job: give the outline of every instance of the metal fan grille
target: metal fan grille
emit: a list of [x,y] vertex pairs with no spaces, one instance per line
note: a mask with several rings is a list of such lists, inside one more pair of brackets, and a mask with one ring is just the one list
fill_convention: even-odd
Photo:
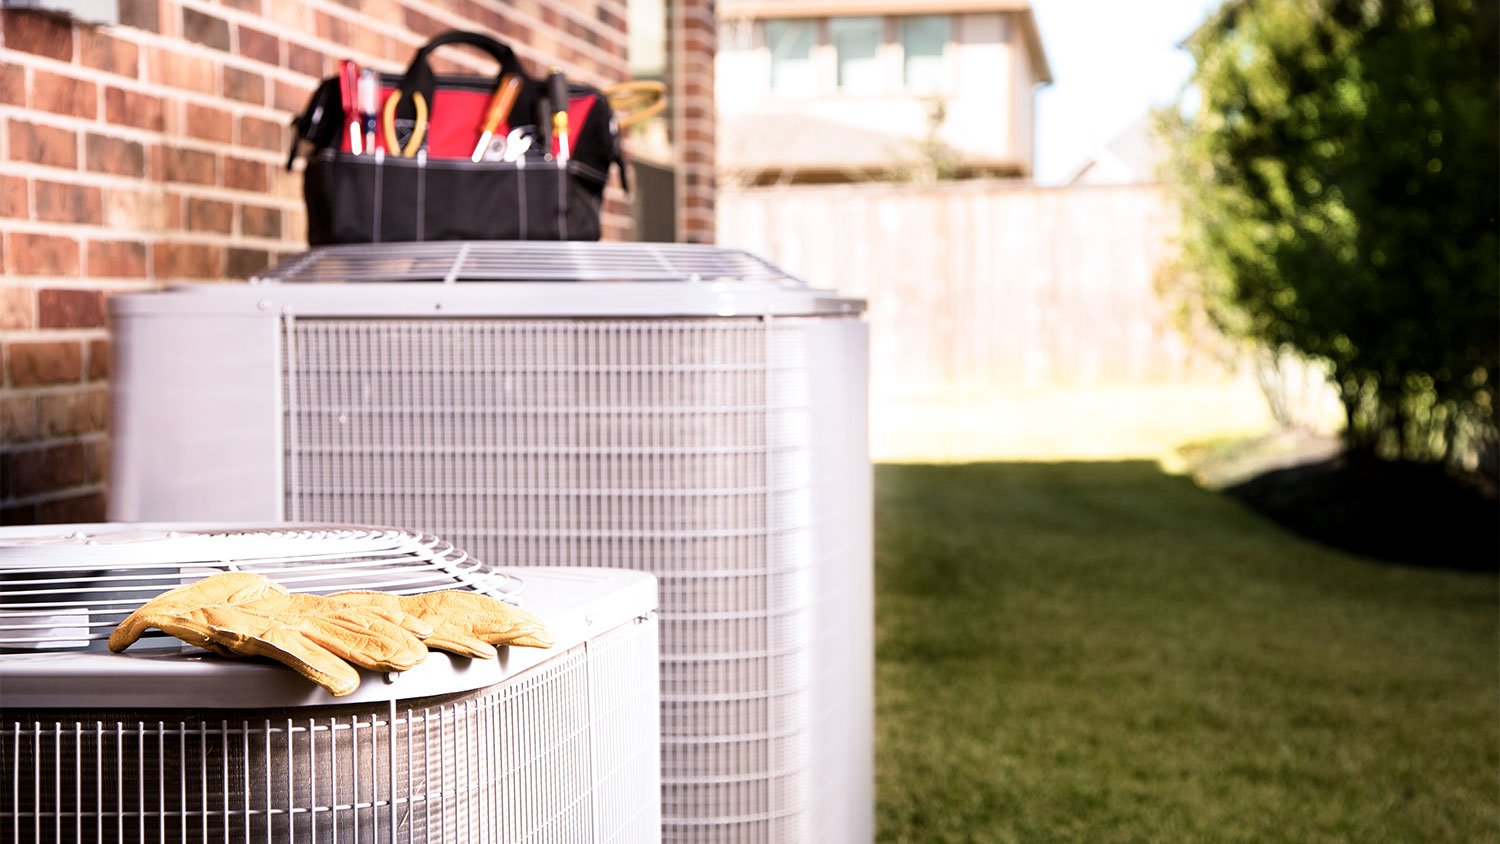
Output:
[[[508,565],[583,565],[635,568],[660,579],[664,838],[671,841],[813,840],[819,801],[872,808],[860,763],[829,767],[823,760],[861,753],[848,737],[872,702],[858,652],[870,638],[844,635],[868,617],[869,597],[847,573],[869,565],[857,528],[868,512],[868,485],[847,485],[863,458],[863,375],[835,365],[838,377],[859,377],[861,388],[811,384],[817,354],[852,357],[827,331],[842,320],[296,320],[285,336],[286,511],[291,518],[377,520],[438,531],[487,559]],[[815,478],[814,406],[825,443],[841,456],[826,478]],[[844,689],[820,693],[818,666]],[[841,783],[818,782],[814,767],[848,777]],[[813,499],[825,494],[843,502],[833,511]]]
[[[466,588],[515,601],[521,592],[521,579],[488,566],[437,537],[395,530],[324,526],[303,528],[220,531],[172,531],[142,539],[140,531],[99,531],[56,541],[9,540],[0,564],[0,651],[101,649],[108,635],[126,615],[157,594],[226,570],[260,572],[294,591],[324,594],[348,589],[374,589],[405,595],[451,588]],[[146,642],[168,640],[165,634],[150,633]]]
[[547,282],[640,281],[690,282],[724,280],[802,284],[777,267],[746,252],[703,245],[627,243],[580,243],[528,241],[475,241],[325,246],[289,258],[261,273],[256,280],[296,282],[424,282],[542,281]]
[[475,842],[568,841],[627,842],[650,840],[656,831],[656,692],[637,678],[655,670],[656,624],[647,618],[611,631],[525,674],[476,693],[433,700],[275,712],[225,713],[213,720],[171,711],[122,718],[119,713],[5,712],[0,737],[0,841],[190,842],[203,841]]

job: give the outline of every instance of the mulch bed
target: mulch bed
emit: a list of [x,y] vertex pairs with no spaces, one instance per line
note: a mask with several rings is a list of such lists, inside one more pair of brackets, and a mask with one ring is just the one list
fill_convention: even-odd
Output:
[[1326,460],[1270,471],[1223,490],[1292,531],[1335,548],[1383,560],[1419,566],[1474,571],[1500,571],[1500,500],[1483,484],[1433,465],[1391,462],[1347,454]]

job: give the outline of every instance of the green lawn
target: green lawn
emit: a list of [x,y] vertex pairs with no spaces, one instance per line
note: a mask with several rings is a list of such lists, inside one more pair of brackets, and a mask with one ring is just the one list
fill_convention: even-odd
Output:
[[1329,550],[1291,536],[1233,502],[1144,462],[880,467],[877,472],[878,823],[881,841],[1112,842],[1471,842],[1500,840],[1500,588],[1495,577],[1387,566]]

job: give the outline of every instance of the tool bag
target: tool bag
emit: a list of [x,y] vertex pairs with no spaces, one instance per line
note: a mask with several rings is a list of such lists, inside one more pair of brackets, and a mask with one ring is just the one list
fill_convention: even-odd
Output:
[[[623,185],[624,163],[616,122],[606,96],[594,87],[574,83],[567,86],[568,155],[564,161],[560,139],[544,140],[550,132],[538,107],[546,108],[546,81],[530,78],[509,46],[481,33],[450,31],[436,36],[418,51],[403,75],[378,74],[378,111],[375,117],[374,148],[355,152],[349,122],[360,120],[358,111],[346,112],[340,77],[325,79],[313,94],[305,111],[293,121],[295,133],[288,170],[304,141],[311,144],[304,180],[309,245],[440,240],[597,240],[600,235],[600,204],[611,164],[620,164]],[[529,145],[515,160],[473,160],[490,100],[506,73],[518,77],[521,83],[512,108],[495,133],[496,138],[516,140],[510,151]],[[434,50],[449,43],[483,49],[501,64],[498,77],[434,75],[427,60]],[[389,149],[392,129],[398,149]]]

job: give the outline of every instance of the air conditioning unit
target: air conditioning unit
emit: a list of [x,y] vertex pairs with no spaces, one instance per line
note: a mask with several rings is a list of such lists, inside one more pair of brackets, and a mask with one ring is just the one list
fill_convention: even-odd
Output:
[[400,524],[443,535],[485,559],[508,565],[575,565],[629,568],[656,574],[661,589],[663,836],[668,841],[867,841],[873,838],[873,607],[870,471],[867,442],[867,333],[862,302],[814,289],[744,252],[690,245],[476,242],[327,247],[292,257],[247,285],[215,285],[112,297],[116,356],[111,516],[122,519],[294,519]]
[[[0,530],[0,837],[7,841],[202,842],[206,841],[471,842],[648,842],[659,835],[658,646],[654,584],[648,574],[608,569],[540,568],[514,572],[483,565],[443,541],[402,531],[328,526],[210,527],[187,525],[79,525]],[[104,639],[130,611],[162,591],[229,569],[259,572],[299,592],[373,588],[404,594],[448,588],[472,589],[527,606],[543,618],[557,642],[553,649],[503,648],[497,660],[470,660],[435,651],[411,671],[383,676],[366,672],[354,693],[336,699],[281,665],[216,657],[161,634],[145,638],[123,654],[108,653]]]

